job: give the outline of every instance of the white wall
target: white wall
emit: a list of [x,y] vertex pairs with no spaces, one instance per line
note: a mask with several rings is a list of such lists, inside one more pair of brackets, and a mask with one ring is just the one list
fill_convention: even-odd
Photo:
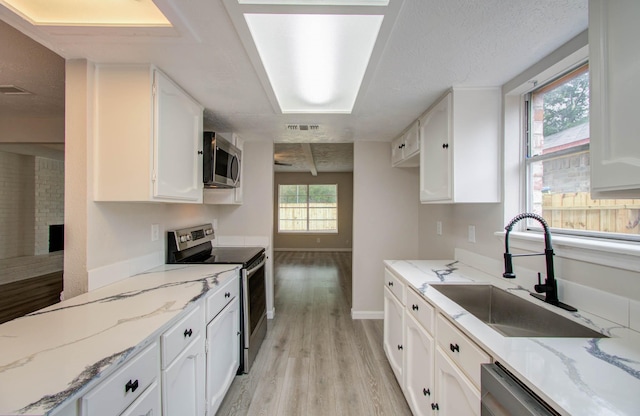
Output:
[[264,239],[269,242],[266,252],[268,258],[266,266],[267,292],[267,309],[269,318],[272,318],[275,312],[274,300],[273,257],[273,189],[274,180],[273,165],[273,142],[249,142],[245,141],[243,145],[243,205],[222,205],[217,207],[218,228],[216,232],[219,237],[225,237],[229,240],[244,241],[245,245],[257,245]]
[[418,213],[419,201],[418,170],[414,168],[392,168],[390,156],[391,148],[390,143],[368,142],[355,142],[354,147],[354,208],[353,231],[353,283],[352,315],[355,319],[364,318],[382,318],[384,269],[382,260],[391,259],[414,259],[418,257]]

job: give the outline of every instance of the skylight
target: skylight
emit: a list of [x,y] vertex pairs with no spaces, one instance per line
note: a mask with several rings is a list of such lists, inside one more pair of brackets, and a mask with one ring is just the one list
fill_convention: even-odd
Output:
[[351,113],[376,41],[384,16],[379,15],[293,14],[257,14],[249,13],[244,16],[281,109],[282,113]]
[[152,0],[112,0],[108,1],[100,0],[0,0],[0,2],[28,21],[35,25],[64,26],[109,26],[142,27],[171,27],[171,24],[159,9],[155,5]]

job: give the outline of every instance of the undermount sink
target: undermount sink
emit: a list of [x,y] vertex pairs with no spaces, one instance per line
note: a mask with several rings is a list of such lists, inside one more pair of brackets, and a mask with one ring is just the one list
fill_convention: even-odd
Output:
[[546,309],[534,303],[491,285],[485,284],[433,284],[431,286],[473,315],[506,337],[566,337],[589,338],[603,338],[607,336]]

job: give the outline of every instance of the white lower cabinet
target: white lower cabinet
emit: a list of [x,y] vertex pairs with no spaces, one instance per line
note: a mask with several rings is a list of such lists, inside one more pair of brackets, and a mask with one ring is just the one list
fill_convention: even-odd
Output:
[[144,392],[121,416],[157,416],[162,414],[161,408],[160,389],[157,380],[148,388]]
[[433,406],[439,416],[479,416],[481,409],[480,399],[481,400],[480,392],[453,362],[447,356],[440,347],[437,347],[435,357],[435,378],[436,382],[435,387],[436,392],[435,399]]
[[434,402],[434,371],[433,367],[434,359],[434,340],[427,332],[408,312],[405,318],[406,345],[405,350],[405,395],[414,416],[424,416],[433,414],[432,405]]
[[178,416],[214,416],[222,402],[238,370],[240,355],[240,329],[239,272],[219,277],[215,283],[217,287],[192,307],[178,316],[175,322],[148,346],[121,364],[119,368],[80,398],[69,402],[51,413],[57,416]]
[[[408,287],[396,277],[393,286],[402,285],[406,300],[406,307],[394,294],[388,285],[389,279],[385,279],[384,300],[384,350],[413,414],[417,416],[480,416],[480,374],[481,364],[491,362],[491,357],[474,342],[463,333],[443,314],[439,313],[436,307],[423,298],[421,294]],[[388,270],[384,273],[387,277],[392,275]]]
[[158,343],[154,342],[127,362],[121,367],[88,393],[82,397],[80,406],[82,416],[109,416],[120,415],[146,391],[153,383],[157,382],[159,366],[159,354]]
[[235,297],[207,326],[206,388],[207,398],[207,415],[214,415],[218,409],[237,372],[239,365],[240,333],[239,328],[240,319],[239,314],[239,298]]
[[198,336],[191,343],[162,373],[162,388],[163,416],[184,416],[189,415],[200,416],[205,414],[205,401],[204,397],[205,383],[205,346],[203,337]]
[[403,367],[404,343],[404,306],[386,286],[384,292],[384,339],[383,344],[384,350],[400,386],[404,389]]

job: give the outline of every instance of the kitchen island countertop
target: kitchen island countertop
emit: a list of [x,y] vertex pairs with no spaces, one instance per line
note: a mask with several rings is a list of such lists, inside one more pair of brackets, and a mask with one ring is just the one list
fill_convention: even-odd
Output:
[[454,321],[461,330],[478,344],[497,361],[503,364],[536,393],[563,415],[597,416],[610,415],[637,415],[640,410],[640,333],[585,312],[570,313],[540,302],[542,306],[611,337],[594,339],[582,338],[527,338],[505,337],[450,300],[430,285],[434,283],[489,283],[537,303],[525,288],[515,286],[504,279],[497,278],[457,261],[421,260],[385,260],[385,267],[405,282],[450,319]]
[[118,368],[125,360],[150,344],[177,319],[181,312],[190,308],[209,291],[218,285],[218,278],[238,271],[239,265],[164,265],[149,271],[56,304],[0,325],[0,415],[44,415],[63,407],[75,400]]

